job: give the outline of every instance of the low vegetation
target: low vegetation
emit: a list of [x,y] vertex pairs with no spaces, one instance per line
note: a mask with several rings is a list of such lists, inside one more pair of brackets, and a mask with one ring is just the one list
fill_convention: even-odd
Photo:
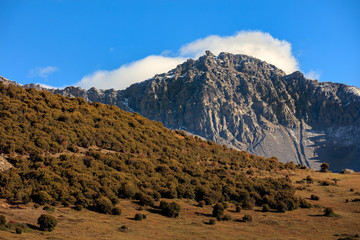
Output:
[[252,222],[253,220],[252,216],[250,215],[244,215],[243,220],[243,222]]
[[[295,190],[288,178],[255,178],[245,172],[249,169],[271,171],[277,169],[295,169],[296,165],[279,163],[275,157],[267,159],[238,151],[190,136],[180,131],[174,131],[164,128],[161,123],[151,121],[135,113],[128,113],[116,107],[95,103],[88,104],[82,98],[68,98],[42,91],[0,84],[0,151],[14,167],[0,174],[0,198],[5,198],[12,203],[23,203],[34,202],[40,205],[48,204],[52,205],[61,204],[65,206],[79,206],[107,214],[119,214],[115,207],[119,200],[124,198],[137,199],[142,206],[153,206],[160,198],[186,198],[204,202],[208,205],[218,202],[233,201],[238,203],[245,209],[251,209],[257,205],[269,204],[270,208],[292,210],[299,206],[299,200],[294,196]],[[163,210],[164,214],[173,217],[178,216],[180,210],[177,205],[171,203]]]
[[161,201],[160,204],[160,208],[163,215],[166,216],[174,218],[178,217],[180,215],[181,207],[178,203],[174,202],[169,203],[165,201]]
[[212,216],[218,219],[219,220],[221,220],[224,214],[224,207],[222,203],[216,203],[213,209]]
[[338,215],[334,213],[333,209],[330,207],[326,207],[324,211],[324,216],[329,217],[337,217]]
[[134,220],[139,221],[141,221],[147,218],[148,217],[144,214],[138,213],[136,213],[134,217]]
[[325,162],[323,163],[322,163],[320,167],[322,173],[323,172],[328,172],[329,170],[329,164]]
[[44,231],[49,231],[49,232],[53,231],[56,225],[57,225],[57,221],[53,216],[45,214],[42,214],[38,219],[38,223],[41,230]]

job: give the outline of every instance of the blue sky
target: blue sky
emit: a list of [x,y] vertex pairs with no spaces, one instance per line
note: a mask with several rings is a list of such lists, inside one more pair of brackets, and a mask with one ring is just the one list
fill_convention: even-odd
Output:
[[[59,87],[75,84],[87,88],[93,85],[99,88],[113,87],[119,89],[128,86],[133,79],[148,78],[155,70],[164,72],[187,57],[195,58],[206,48],[222,49],[220,45],[229,44],[233,46],[225,49],[237,49],[249,43],[261,45],[263,60],[282,58],[296,61],[288,66],[289,71],[296,68],[313,78],[319,77],[321,81],[339,82],[360,87],[360,1],[355,0],[323,1],[238,1],[185,0],[179,1],[132,1],[28,0],[0,0],[0,75],[23,84],[33,82]],[[277,55],[284,49],[284,56]]]

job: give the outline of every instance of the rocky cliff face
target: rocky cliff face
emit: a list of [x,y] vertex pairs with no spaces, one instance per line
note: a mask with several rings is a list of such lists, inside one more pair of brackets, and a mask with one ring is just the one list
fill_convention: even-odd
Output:
[[346,85],[306,79],[301,72],[295,72],[289,75],[272,65],[248,56],[225,53],[215,56],[210,52],[206,54],[195,61],[191,59],[165,74],[157,75],[151,79],[133,85],[123,91],[90,89],[86,91],[76,87],[69,87],[62,90],[50,90],[57,93],[67,96],[83,97],[88,101],[94,101],[116,105],[125,110],[137,112],[153,120],[161,121],[166,127],[184,130],[222,144],[267,157],[276,156],[283,162],[293,161],[317,169],[322,162],[328,162],[334,172],[346,168],[352,168],[360,172],[360,89]]
[[149,118],[163,122],[165,126],[178,129],[183,129],[221,144],[225,144],[260,155],[267,157],[276,156],[282,161],[292,161],[318,169],[320,162],[329,162],[335,171],[345,167],[360,170],[360,90],[343,84],[325,83],[307,79],[299,72],[288,75],[274,66],[247,56],[221,53],[218,57],[209,52],[197,61],[189,60],[166,74],[158,75],[151,79],[141,83],[133,85],[121,93],[120,108],[135,111]]

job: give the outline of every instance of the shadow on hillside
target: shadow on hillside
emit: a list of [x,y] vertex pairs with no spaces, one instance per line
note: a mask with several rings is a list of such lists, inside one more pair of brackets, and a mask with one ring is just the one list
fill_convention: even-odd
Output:
[[271,210],[264,212],[261,210],[263,209],[256,209],[252,211],[255,211],[253,212],[265,213],[283,213],[281,212],[280,212],[276,210],[271,209]]
[[[347,168],[352,169],[356,171],[360,168],[359,161],[357,161],[358,157],[360,153],[360,149],[358,143],[358,138],[354,136],[354,139],[351,143],[350,137],[346,138],[342,137],[334,138],[323,133],[323,135],[314,136],[307,138],[314,144],[305,146],[315,148],[314,153],[314,157],[310,157],[309,160],[320,165],[321,162],[326,162],[330,164],[330,170],[334,172],[340,172],[342,169]],[[351,130],[348,130],[348,135],[352,136],[356,133],[352,133]],[[321,131],[316,131],[312,130],[311,132],[321,133]],[[342,141],[345,143],[343,144],[336,143]]]
[[237,222],[246,222],[242,219],[235,219],[232,221]]
[[325,214],[312,214],[314,215],[309,215],[307,216],[314,217],[327,217],[323,215]]
[[213,217],[213,215],[211,214],[203,213],[199,212],[195,212],[196,215],[201,216],[209,217]]
[[37,230],[40,231],[41,230],[38,226],[31,224],[27,223],[26,225],[28,225],[26,226],[33,230]]
[[152,208],[151,209],[147,209],[145,210],[151,213],[158,214],[162,215],[160,214],[162,214],[161,210]]

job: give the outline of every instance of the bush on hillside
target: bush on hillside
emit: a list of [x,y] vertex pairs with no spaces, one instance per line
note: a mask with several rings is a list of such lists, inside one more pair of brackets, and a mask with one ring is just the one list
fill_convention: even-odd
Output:
[[323,163],[322,163],[320,167],[322,173],[323,172],[328,172],[329,170],[329,164],[325,162]]
[[112,203],[109,198],[105,197],[101,197],[97,199],[96,200],[94,205],[94,209],[100,213],[111,214],[113,209],[114,208]]
[[317,201],[321,198],[319,196],[312,194],[311,196],[311,200],[316,200]]
[[213,208],[212,215],[212,216],[218,219],[219,220],[221,220],[224,214],[224,208],[223,204],[218,202],[218,204],[217,202]]
[[169,203],[165,201],[161,201],[160,204],[160,208],[163,215],[170,217],[175,218],[179,216],[181,210],[181,206],[178,203],[174,202]]
[[301,198],[300,201],[300,207],[303,208],[311,208],[312,206],[312,204],[308,202],[304,199]]
[[324,211],[324,216],[329,217],[336,217],[337,215],[337,213],[336,215],[331,207],[326,207]]
[[252,222],[253,220],[252,216],[250,215],[244,215],[243,220],[243,222]]
[[146,215],[140,213],[136,213],[134,217],[134,220],[139,221],[143,221],[141,220],[146,219]]
[[54,203],[53,202],[53,198],[45,191],[40,191],[36,194],[32,196],[34,197],[32,197],[35,203],[37,203],[41,205],[48,204]]
[[202,200],[198,202],[198,206],[200,207],[204,207],[205,206],[205,202],[206,201]]
[[42,214],[38,219],[38,223],[42,231],[53,231],[56,225],[57,225],[57,221],[54,217],[50,215]]
[[271,210],[268,204],[264,204],[262,210],[262,212],[270,212]]
[[121,215],[122,213],[122,211],[120,207],[114,207],[112,210],[112,215]]

